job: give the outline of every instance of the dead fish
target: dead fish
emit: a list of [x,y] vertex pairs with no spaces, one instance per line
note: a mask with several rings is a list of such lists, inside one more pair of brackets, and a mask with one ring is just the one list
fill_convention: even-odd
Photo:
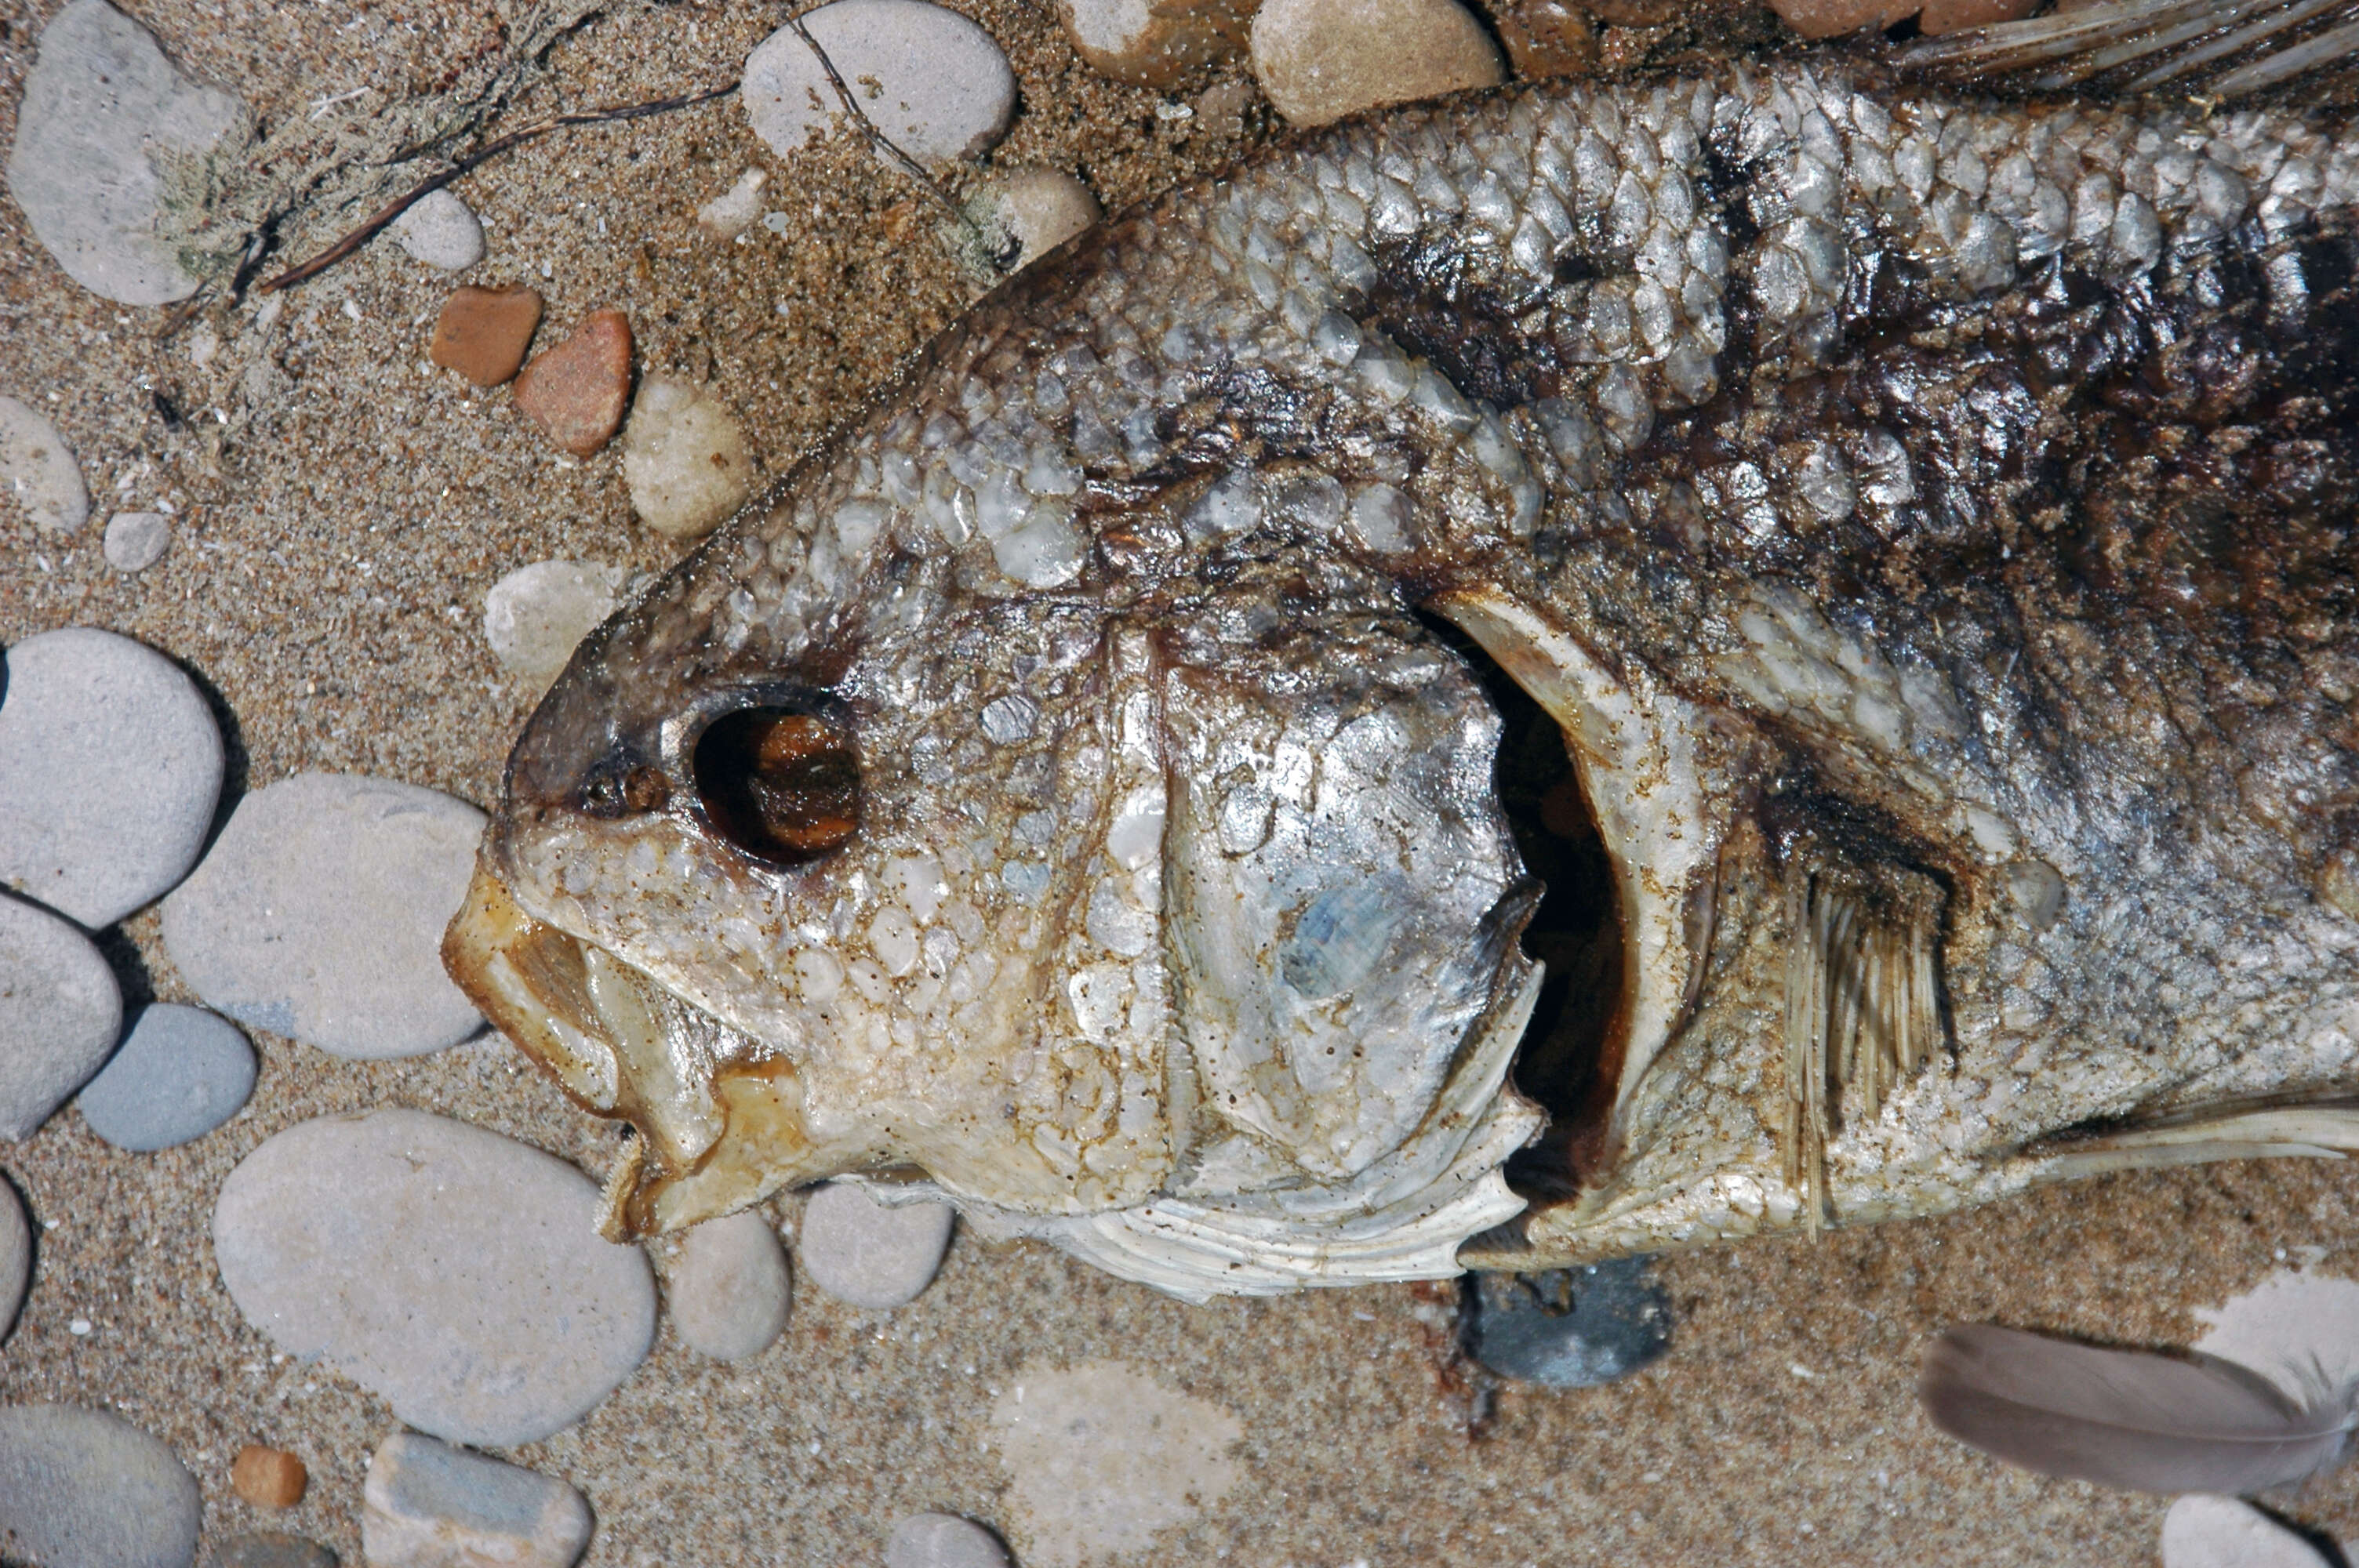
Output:
[[940,338],[778,486],[585,642],[522,736],[446,961],[487,1014],[584,1106],[637,1130],[609,1193],[614,1236],[673,1229],[824,1177],[951,1200],[986,1234],[1033,1236],[1182,1297],[1551,1266],[1752,1234],[1934,1214],[2101,1170],[2359,1147],[2359,617],[2354,617],[2359,131],[2330,111],[1991,99],[1904,81],[1883,65],[1825,56],[1612,83],[1550,82],[1343,124],[1151,202],[1012,281]]

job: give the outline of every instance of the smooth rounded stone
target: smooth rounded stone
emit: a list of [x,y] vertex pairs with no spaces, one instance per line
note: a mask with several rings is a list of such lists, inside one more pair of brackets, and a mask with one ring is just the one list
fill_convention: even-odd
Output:
[[482,260],[486,251],[481,222],[464,201],[446,188],[434,189],[410,206],[394,224],[402,249],[416,260],[443,271],[460,272]]
[[725,191],[696,208],[695,220],[700,229],[712,238],[724,241],[733,240],[749,229],[761,216],[765,208],[761,194],[767,177],[766,171],[749,168],[742,172],[734,183]]
[[704,1356],[727,1362],[750,1357],[769,1347],[786,1325],[791,1301],[791,1278],[786,1256],[776,1233],[761,1214],[748,1209],[696,1225],[675,1241],[664,1296],[681,1340]]
[[108,1064],[80,1093],[76,1104],[90,1130],[111,1145],[132,1152],[154,1152],[191,1141],[217,1128],[243,1108],[252,1092],[258,1070],[253,1048],[233,1023],[203,1009],[159,1002],[147,1007]]
[[309,1469],[295,1454],[251,1443],[241,1449],[231,1465],[232,1489],[242,1498],[254,1506],[282,1509],[299,1505],[308,1487]]
[[8,1561],[50,1564],[57,1568],[190,1568],[198,1545],[201,1509],[199,1484],[163,1442],[112,1414],[60,1403],[0,1407],[0,1548]]
[[86,935],[66,921],[27,903],[0,893],[0,1138],[27,1139],[102,1065],[119,1035],[122,1012],[121,994],[112,968]]
[[364,1555],[372,1568],[569,1568],[583,1553],[594,1526],[591,1510],[581,1492],[553,1477],[405,1432],[386,1439],[372,1456],[364,1482],[362,1529]]
[[[963,16],[923,0],[837,0],[804,15],[799,20],[857,97],[860,109],[885,138],[920,164],[941,165],[976,157],[1004,136],[1014,111],[1016,82],[1006,58],[989,34]],[[775,152],[784,157],[827,132],[844,113],[840,98],[810,45],[790,26],[774,32],[751,52],[739,90],[755,133]],[[882,89],[872,98],[860,84],[871,81]]]
[[20,1199],[12,1184],[0,1179],[0,1341],[12,1330],[26,1296],[32,1268],[32,1231]]
[[490,287],[465,286],[455,290],[440,311],[428,355],[432,363],[454,371],[482,388],[500,385],[516,375],[542,316],[543,299],[538,291],[527,287]]
[[163,904],[162,935],[174,963],[205,1003],[253,1028],[286,1035],[349,1059],[419,1055],[457,1044],[481,1028],[481,1017],[440,964],[440,935],[463,899],[486,817],[471,805],[419,786],[357,775],[305,773],[282,781],[243,799],[201,865]]
[[1516,76],[1522,81],[1589,74],[1599,67],[1600,54],[1595,24],[1589,11],[1570,0],[1510,0],[1496,12],[1495,26]]
[[281,1532],[266,1531],[234,1537],[218,1546],[210,1561],[211,1568],[337,1568],[337,1558],[331,1549],[307,1539]]
[[544,689],[562,669],[582,639],[614,611],[623,576],[622,568],[602,563],[555,560],[532,563],[509,573],[486,592],[484,632],[495,659],[506,672],[535,690]]
[[1047,168],[1025,168],[994,174],[969,200],[965,208],[990,251],[986,258],[998,271],[1016,271],[1096,223],[1103,215],[1099,201],[1085,184],[1071,174]]
[[2164,1568],[2325,1568],[2331,1560],[2309,1541],[2247,1502],[2225,1497],[2197,1494],[2177,1498],[2165,1516],[2160,1545]]
[[1820,38],[1872,28],[1887,28],[1915,15],[1920,33],[1931,36],[2020,19],[2037,10],[2038,0],[1771,0],[1773,9],[1786,24],[1806,38]]
[[1076,51],[1093,68],[1113,79],[1141,87],[1163,90],[1197,67],[1234,57],[1241,49],[1253,8],[1248,0],[1058,0],[1059,17]]
[[0,395],[0,490],[28,516],[38,530],[68,535],[81,527],[91,511],[88,494],[74,455],[60,432],[46,416],[13,396]]
[[931,1201],[897,1206],[882,1205],[857,1184],[836,1182],[821,1187],[810,1197],[803,1215],[797,1249],[799,1262],[810,1282],[828,1295],[851,1305],[874,1309],[897,1308],[914,1300],[930,1283],[946,1251],[952,1230],[953,1211],[948,1204]]
[[103,535],[103,553],[109,566],[126,574],[139,573],[159,561],[169,546],[171,536],[170,519],[164,514],[147,511],[114,513]]
[[1299,127],[1321,125],[1369,108],[1433,97],[1465,89],[1496,85],[1506,78],[1498,50],[1475,17],[1452,0],[1267,0],[1255,19],[1250,37],[1252,67],[1265,94],[1289,124]]
[[516,409],[538,426],[560,447],[580,459],[596,454],[621,426],[628,401],[634,339],[626,315],[610,308],[592,312],[565,341],[536,357],[517,377],[513,390]]
[[637,1249],[608,1243],[598,1234],[599,1188],[574,1167],[534,1148],[472,1126],[411,1109],[386,1109],[303,1122],[266,1140],[227,1177],[212,1218],[216,1259],[225,1286],[249,1322],[291,1357],[320,1357],[387,1401],[406,1423],[454,1443],[504,1446],[540,1440],[579,1420],[615,1389],[645,1357],[654,1336],[656,1294],[647,1259]]
[[1668,1298],[1652,1275],[1651,1260],[1642,1256],[1530,1275],[1477,1272],[1465,1283],[1460,1307],[1467,1321],[1461,1336],[1477,1360],[1495,1373],[1561,1389],[1593,1387],[1627,1375],[1658,1359],[1669,1346],[1671,1314]]
[[94,628],[76,627],[38,634],[6,651],[5,690],[0,690],[0,883],[16,889],[89,928],[103,926],[152,902],[179,882],[197,859],[216,809],[223,771],[223,747],[212,713],[193,681],[169,660],[136,641]]
[[646,525],[668,536],[685,540],[701,537],[736,511],[753,491],[753,459],[741,425],[727,406],[705,389],[679,378],[650,374],[640,385],[624,437],[623,465],[634,507]]
[[183,266],[178,248],[158,231],[167,210],[191,215],[206,187],[206,167],[243,144],[244,108],[231,95],[190,82],[169,63],[148,33],[101,0],[75,0],[49,20],[25,90],[7,171],[11,191],[41,243],[76,283],[111,300],[139,306],[168,304],[194,293],[201,280]]
[[961,1516],[924,1512],[900,1519],[891,1534],[885,1555],[886,1568],[1012,1568],[1012,1563],[1003,1544],[988,1529]]

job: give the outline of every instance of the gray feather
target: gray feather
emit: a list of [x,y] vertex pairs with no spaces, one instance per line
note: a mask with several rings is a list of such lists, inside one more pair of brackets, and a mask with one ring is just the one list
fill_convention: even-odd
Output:
[[2010,1463],[2039,1472],[2147,1492],[2242,1495],[2296,1480],[2342,1461],[2353,1422],[2349,1398],[2309,1407],[2299,1406],[2253,1371],[2216,1358],[2104,1349],[1985,1324],[1948,1329],[1935,1339],[1925,1355],[1919,1396],[1930,1422],[1946,1433]]

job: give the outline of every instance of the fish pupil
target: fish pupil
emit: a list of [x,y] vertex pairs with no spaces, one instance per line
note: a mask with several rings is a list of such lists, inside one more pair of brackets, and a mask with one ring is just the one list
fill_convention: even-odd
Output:
[[783,864],[805,863],[840,848],[856,834],[860,820],[861,782],[857,755],[844,731],[820,716],[781,708],[748,708],[714,720],[696,745],[694,767],[699,793],[707,817],[722,835],[757,859]]

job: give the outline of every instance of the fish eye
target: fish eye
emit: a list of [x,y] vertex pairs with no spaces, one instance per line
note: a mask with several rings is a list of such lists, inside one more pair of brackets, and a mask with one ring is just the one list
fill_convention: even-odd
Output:
[[739,709],[715,719],[695,742],[692,765],[695,786],[708,820],[720,834],[756,859],[784,866],[804,864],[840,849],[858,832],[862,783],[858,757],[850,737],[840,726],[811,713],[772,706]]

